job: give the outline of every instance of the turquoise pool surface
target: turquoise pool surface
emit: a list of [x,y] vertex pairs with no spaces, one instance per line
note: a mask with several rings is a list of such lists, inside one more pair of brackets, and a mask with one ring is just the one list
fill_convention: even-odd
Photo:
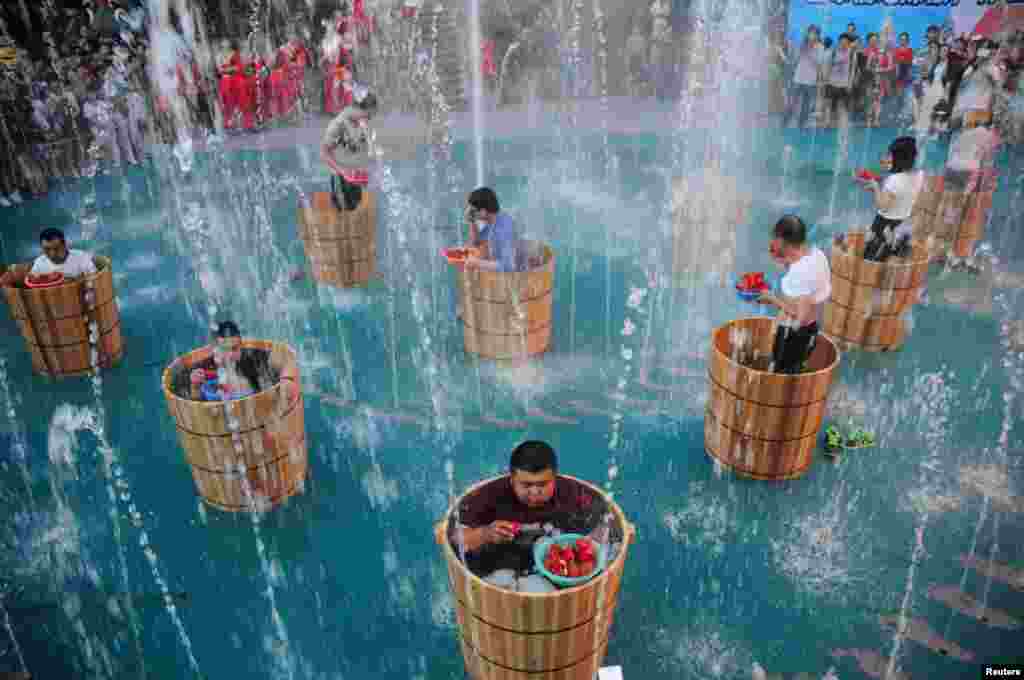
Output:
[[[41,227],[63,227],[75,245],[112,257],[126,348],[125,360],[95,385],[88,378],[55,382],[34,375],[16,325],[4,316],[0,428],[0,579],[9,584],[4,605],[22,656],[36,677],[440,680],[464,677],[447,578],[431,529],[453,496],[478,479],[503,472],[512,447],[528,437],[547,440],[557,449],[562,471],[608,486],[638,531],[625,572],[606,665],[621,665],[628,680],[748,678],[755,661],[772,673],[870,677],[848,650],[874,653],[912,678],[976,678],[982,661],[1021,661],[1020,631],[986,624],[928,596],[930,586],[954,586],[1019,621],[1024,611],[1024,592],[963,565],[962,555],[995,560],[1024,572],[1020,454],[1024,433],[1010,375],[1018,359],[1001,345],[1001,323],[1020,310],[1020,292],[1011,283],[931,268],[928,304],[913,309],[911,335],[898,353],[844,355],[828,421],[863,423],[875,431],[879,444],[832,461],[819,454],[806,477],[786,483],[750,482],[716,470],[703,448],[704,356],[711,327],[755,311],[719,281],[696,279],[681,289],[666,284],[668,180],[698,164],[678,157],[694,140],[639,135],[498,140],[488,144],[488,181],[529,235],[550,242],[557,255],[553,345],[548,354],[524,366],[498,366],[466,356],[456,315],[456,279],[437,251],[461,241],[459,221],[474,162],[460,146],[451,162],[427,156],[378,168],[380,277],[364,289],[337,291],[291,275],[304,265],[296,221],[299,193],[327,189],[310,149],[199,155],[187,179],[164,157],[121,174],[78,180],[40,200],[4,212],[3,262],[32,258]],[[175,357],[206,342],[212,289],[219,318],[235,318],[246,335],[288,342],[300,353],[310,467],[305,492],[258,519],[203,509],[159,388],[162,369]],[[738,235],[737,270],[769,270],[768,229],[783,212],[794,211],[813,225],[816,243],[872,219],[867,197],[849,177],[851,167],[875,167],[889,139],[884,131],[852,131],[849,162],[834,176],[835,134],[786,131],[758,138],[756,153],[733,166],[754,197],[753,213]],[[1004,175],[986,238],[1012,272],[1021,264],[1019,186]],[[975,655],[968,663],[880,627],[878,618],[902,612]],[[0,629],[0,671],[21,667],[6,634]],[[940,168],[946,147],[936,142],[926,149],[925,167]],[[200,223],[198,241],[184,227]]]

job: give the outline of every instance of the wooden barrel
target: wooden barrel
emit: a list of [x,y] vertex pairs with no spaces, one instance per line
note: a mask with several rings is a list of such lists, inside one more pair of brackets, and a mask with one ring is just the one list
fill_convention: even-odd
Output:
[[336,208],[329,192],[312,192],[308,203],[300,205],[298,217],[299,230],[314,279],[319,282],[338,287],[350,287],[364,285],[377,274],[377,202],[375,194],[364,189],[360,203],[354,211],[341,211]]
[[541,243],[523,241],[528,258],[534,266],[522,272],[496,272],[480,270],[462,270],[459,274],[463,315],[465,351],[487,358],[500,360],[519,359],[544,353],[549,347],[552,329],[555,258],[551,248]]
[[955,180],[939,176],[928,177],[924,188],[914,207],[914,235],[923,242],[930,242],[929,248],[933,257],[952,249],[955,256],[965,257],[971,254],[975,243],[983,237],[992,207],[994,194],[997,187],[997,175],[992,171],[984,171],[973,190],[969,191]]
[[[776,322],[767,316],[734,320],[718,328],[713,332],[709,371],[710,390],[705,420],[705,447],[710,456],[742,476],[767,480],[783,480],[801,477],[811,465],[830,387],[839,364],[839,350],[826,336],[819,334],[805,373],[794,375],[771,373],[742,365],[737,359],[747,362],[749,357],[770,357],[775,336]],[[746,336],[741,346],[733,347],[734,335]]]
[[464,499],[488,484],[500,482],[501,477],[479,482],[458,498],[435,529],[435,536],[446,562],[451,590],[455,603],[462,652],[469,677],[475,680],[594,680],[602,663],[607,646],[625,561],[636,531],[612,499],[595,486],[571,477],[559,475],[564,479],[581,484],[603,499],[614,515],[613,540],[621,539],[621,547],[614,559],[601,574],[585,584],[548,593],[522,593],[491,585],[468,570],[448,538],[448,528],[454,520],[454,512]]
[[929,257],[925,245],[914,240],[909,258],[892,258],[883,263],[863,260],[865,233],[851,232],[846,235],[846,247],[833,246],[830,259],[832,294],[825,306],[822,330],[841,346],[847,345],[871,351],[887,351],[901,347],[907,329],[902,316],[918,299],[927,279]]
[[[163,390],[199,494],[208,505],[227,511],[243,511],[266,505],[273,506],[302,491],[307,470],[307,452],[304,422],[304,408],[296,353],[285,344],[248,339],[243,341],[243,348],[264,350],[270,353],[270,364],[279,374],[279,381],[271,388],[245,398],[223,402],[196,401],[179,395],[174,388],[175,382],[187,384],[180,376],[213,354],[208,346],[178,358],[165,369],[163,376]],[[232,434],[232,416],[237,422],[237,431]],[[241,445],[236,451],[235,441]]]
[[[114,291],[111,261],[105,256],[93,256],[98,272],[51,288],[30,289],[24,286],[24,278],[32,267],[28,263],[10,268],[15,274],[15,284],[4,287],[4,294],[12,315],[26,341],[35,372],[53,377],[65,377],[90,375],[95,364],[102,368],[109,368],[121,361],[124,351],[118,305]],[[96,357],[93,361],[94,342],[90,340],[90,325],[96,323],[99,337],[95,341]]]

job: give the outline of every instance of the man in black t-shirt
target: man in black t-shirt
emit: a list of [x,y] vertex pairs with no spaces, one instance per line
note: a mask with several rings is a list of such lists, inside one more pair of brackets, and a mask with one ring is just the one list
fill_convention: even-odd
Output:
[[517,447],[510,458],[510,475],[490,482],[462,500],[456,519],[449,527],[449,538],[456,553],[463,555],[469,569],[494,585],[526,592],[549,592],[555,588],[539,574],[528,575],[533,569],[533,543],[541,536],[558,533],[588,534],[602,542],[608,542],[604,531],[607,505],[601,496],[578,482],[557,475],[557,457],[550,445],[539,441],[527,441]]

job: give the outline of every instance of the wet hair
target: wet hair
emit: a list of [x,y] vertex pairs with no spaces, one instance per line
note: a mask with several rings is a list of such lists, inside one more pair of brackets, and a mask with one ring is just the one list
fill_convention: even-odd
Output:
[[63,243],[66,242],[64,233],[59,229],[50,227],[43,230],[40,234],[40,243],[47,241],[58,240]]
[[807,237],[807,229],[805,223],[797,216],[790,214],[786,214],[776,224],[773,230],[773,236],[780,239],[788,245],[795,246],[803,245],[806,241]]
[[468,203],[474,208],[480,210],[486,210],[493,214],[500,212],[500,205],[495,192],[490,188],[484,186],[473,191],[468,198]]
[[534,440],[520,443],[513,452],[510,459],[510,472],[521,471],[533,474],[539,473],[549,469],[557,473],[558,466],[557,456],[553,448],[545,442]]
[[870,43],[870,42],[872,38],[876,38],[877,39],[879,37],[877,33],[873,32],[869,33],[868,33],[865,39],[866,43]]
[[916,161],[917,153],[916,141],[913,137],[907,136],[897,138],[889,145],[889,151],[892,157],[892,173],[898,173],[905,172],[913,169]]
[[908,32],[901,32],[897,37],[901,39],[905,37],[908,41],[910,40],[910,36]]
[[848,28],[852,26],[854,29],[855,32],[856,28],[856,24],[853,22],[848,22],[847,27]]
[[823,45],[825,49],[829,49],[833,46],[833,41],[831,37],[825,37],[823,40]]
[[241,337],[241,333],[236,323],[231,320],[219,322],[214,334],[218,338],[230,338]]
[[844,40],[848,42],[852,42],[853,38],[850,34],[844,32],[844,33],[840,34],[838,38],[840,42]]

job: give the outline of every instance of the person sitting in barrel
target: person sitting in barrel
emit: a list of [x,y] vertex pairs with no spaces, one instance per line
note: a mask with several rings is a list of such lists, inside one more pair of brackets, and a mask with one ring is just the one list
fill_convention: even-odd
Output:
[[913,137],[906,136],[895,139],[889,147],[889,152],[882,164],[890,173],[881,185],[876,179],[856,176],[874,196],[877,212],[865,245],[863,256],[868,261],[883,262],[892,257],[905,257],[910,254],[913,223],[911,219],[914,204],[924,184],[924,171],[914,171],[917,154],[916,142]]
[[818,321],[823,305],[831,295],[831,274],[828,260],[822,250],[807,244],[807,228],[803,221],[795,215],[785,215],[775,225],[770,246],[771,258],[787,270],[780,283],[781,295],[765,294],[759,299],[759,303],[777,306],[781,312],[772,352],[772,365],[775,373],[798,374],[812,353],[818,332]]
[[470,225],[470,241],[473,247],[481,249],[481,256],[470,256],[465,259],[466,269],[481,269],[490,271],[507,272],[524,271],[527,267],[526,257],[518,237],[515,223],[511,217],[501,212],[497,196],[491,188],[482,187],[471,192],[467,200],[465,215]]
[[332,171],[332,194],[335,205],[340,210],[352,211],[358,207],[362,196],[362,187],[365,183],[365,169],[368,163],[369,141],[366,128],[368,121],[376,114],[378,105],[376,96],[362,86],[356,86],[353,95],[353,103],[347,107],[331,121],[326,130],[321,144],[321,159]]
[[243,348],[239,327],[233,321],[224,321],[219,324],[215,332],[215,341],[205,359],[191,366],[189,395],[193,400],[212,401],[243,398],[269,388],[277,382],[271,370],[269,352],[262,349]]
[[487,484],[462,500],[456,518],[448,530],[448,536],[457,554],[464,556],[467,568],[493,585],[523,592],[551,592],[555,587],[541,575],[534,573],[533,542],[543,535],[568,532],[589,535],[595,540],[606,543],[608,538],[607,505],[600,496],[578,482],[557,475],[557,454],[548,444],[540,441],[527,441],[516,447],[511,456],[509,474]]
[[[43,254],[36,258],[28,275],[29,279],[55,274],[62,274],[65,280],[72,280],[98,272],[92,257],[88,252],[68,248],[65,236],[61,230],[54,228],[47,228],[40,233],[40,241]],[[18,274],[10,269],[0,277],[0,285],[6,286],[13,285],[18,282]]]

